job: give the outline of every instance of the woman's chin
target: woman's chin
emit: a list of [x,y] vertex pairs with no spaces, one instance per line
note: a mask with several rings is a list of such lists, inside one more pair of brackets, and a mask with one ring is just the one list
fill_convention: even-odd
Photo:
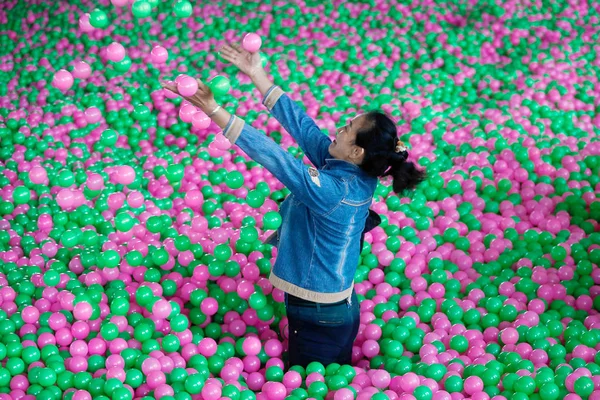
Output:
[[334,156],[335,152],[335,143],[332,142],[329,146],[328,150],[330,155],[333,156]]

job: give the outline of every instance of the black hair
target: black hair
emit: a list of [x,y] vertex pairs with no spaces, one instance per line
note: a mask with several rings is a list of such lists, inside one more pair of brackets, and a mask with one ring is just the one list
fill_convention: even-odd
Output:
[[396,125],[390,117],[379,111],[372,111],[365,114],[366,122],[361,129],[357,132],[355,144],[365,150],[364,158],[360,166],[368,175],[376,177],[393,176],[393,190],[396,194],[400,194],[407,190],[413,189],[426,178],[425,171],[418,169],[414,163],[406,161],[408,154],[406,150],[395,152],[399,142]]

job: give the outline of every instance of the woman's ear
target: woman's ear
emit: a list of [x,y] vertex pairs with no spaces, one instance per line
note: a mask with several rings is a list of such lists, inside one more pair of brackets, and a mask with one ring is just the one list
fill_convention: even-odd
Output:
[[351,152],[351,158],[355,160],[362,159],[365,153],[364,147],[363,149],[362,147],[355,145],[353,145]]

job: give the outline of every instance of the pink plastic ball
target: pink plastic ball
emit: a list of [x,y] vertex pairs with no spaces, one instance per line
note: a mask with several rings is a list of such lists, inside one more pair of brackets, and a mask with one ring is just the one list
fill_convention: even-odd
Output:
[[263,391],[266,395],[268,400],[283,400],[286,396],[287,392],[285,387],[282,383],[276,382],[267,382],[263,387]]
[[254,33],[248,33],[243,39],[242,43],[242,47],[247,51],[253,53],[257,52],[260,48],[262,44],[262,40],[261,40],[260,36]]
[[198,345],[198,349],[202,355],[206,356],[204,357],[209,357],[215,354],[217,350],[217,344],[214,339],[210,338],[203,338]]
[[57,203],[61,208],[65,209],[69,209],[74,206],[75,198],[73,192],[69,189],[63,189],[57,194],[56,199]]
[[80,79],[84,79],[88,78],[91,74],[91,67],[86,62],[82,61],[78,61],[78,62],[73,63],[73,70],[71,73],[74,78]]
[[116,170],[115,177],[116,182],[123,185],[127,185],[131,184],[135,180],[136,174],[134,169],[130,166],[125,165],[127,166],[121,166]]
[[376,356],[379,352],[380,348],[378,342],[374,340],[367,340],[362,344],[361,348],[364,355],[368,358],[372,358]]
[[240,374],[240,372],[235,366],[231,365],[225,365],[222,369],[220,373],[220,377],[226,382],[231,382],[235,381],[239,378]]
[[251,336],[244,339],[244,341],[242,345],[242,348],[246,355],[254,356],[259,354],[261,349],[261,344],[260,340],[256,337]]
[[384,370],[378,370],[373,373],[373,374],[371,378],[372,383],[376,388],[383,389],[387,388],[389,386],[391,379],[389,372],[388,372]]
[[92,306],[88,303],[84,302],[78,302],[74,307],[73,311],[73,315],[75,319],[84,321],[89,319],[92,316],[93,310]]
[[90,14],[86,13],[80,17],[79,20],[79,27],[82,32],[87,33],[94,31],[95,28],[91,25],[89,20]]
[[23,309],[22,313],[22,317],[23,321],[29,324],[32,324],[39,321],[38,320],[40,314],[39,310],[36,307],[32,306],[28,306]]
[[182,121],[188,123],[192,122],[193,115],[197,113],[198,111],[195,106],[191,105],[185,105],[179,110],[179,115]]
[[186,205],[187,206],[193,209],[198,209],[202,206],[203,202],[203,195],[201,191],[197,189],[194,189],[187,191],[186,195],[185,193],[184,201]]
[[202,398],[206,400],[216,400],[220,398],[222,392],[221,387],[214,383],[206,383],[202,389],[201,394],[202,394]]
[[337,390],[334,396],[334,400],[354,400],[354,394],[351,389],[346,388],[342,388],[342,389]]
[[403,391],[407,392],[412,393],[414,390],[420,383],[419,377],[414,373],[410,372],[402,376],[402,380],[400,382],[400,386]]
[[125,49],[120,43],[114,42],[113,42],[106,48],[106,52],[107,58],[111,61],[115,62],[119,62],[123,60],[125,57],[126,53]]
[[127,202],[130,207],[134,208],[138,208],[142,206],[144,201],[144,196],[142,193],[135,191],[128,193],[127,200]]
[[62,91],[66,91],[72,87],[74,80],[72,74],[66,70],[60,69],[54,76],[52,82],[52,86]]
[[177,88],[180,95],[187,97],[194,95],[198,89],[198,82],[193,77],[186,76],[178,80],[177,84]]
[[296,371],[291,370],[287,372],[286,372],[283,378],[283,384],[289,389],[294,389],[300,387],[302,383],[302,376]]
[[166,62],[168,58],[168,52],[164,47],[160,46],[156,46],[152,49],[151,54],[152,62],[156,64],[162,64]]
[[201,311],[205,314],[211,316],[217,313],[219,306],[219,305],[216,299],[212,298],[208,297],[210,298],[206,298],[201,302],[200,307]]
[[514,328],[504,328],[500,333],[500,338],[504,344],[516,344],[519,338],[519,334],[517,330]]
[[211,123],[211,119],[207,116],[207,114],[202,111],[199,111],[192,115],[192,124],[195,128],[203,130],[208,128],[209,127]]
[[29,172],[29,177],[33,184],[43,184],[47,182],[48,178],[46,170],[42,167],[37,166],[32,168]]
[[366,339],[374,340],[378,340],[381,336],[382,332],[381,328],[378,325],[374,324],[371,324],[367,325],[363,332],[364,335]]
[[283,347],[280,341],[276,339],[270,339],[266,341],[264,346],[265,352],[268,356],[273,357],[278,357],[282,354],[283,350]]
[[483,391],[484,386],[483,383],[482,379],[476,376],[469,376],[464,382],[464,389],[466,393],[472,395],[475,393]]
[[170,314],[172,310],[172,307],[168,300],[163,299],[159,299],[161,300],[156,301],[152,307],[152,311],[153,315],[161,319],[163,319],[167,318]]
[[90,107],[85,110],[84,115],[84,116],[86,120],[89,124],[94,124],[100,121],[100,120],[102,116],[101,111],[96,107]]
[[231,142],[222,134],[218,134],[215,136],[215,140],[210,144],[214,144],[217,149],[222,150],[228,150],[231,146]]
[[92,397],[89,392],[88,392],[84,390],[77,390],[73,395],[72,399],[75,400],[92,400]]

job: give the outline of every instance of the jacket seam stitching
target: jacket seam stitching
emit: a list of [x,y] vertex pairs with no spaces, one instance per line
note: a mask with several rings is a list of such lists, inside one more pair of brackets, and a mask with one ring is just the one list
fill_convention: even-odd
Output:
[[349,235],[352,229],[352,225],[354,222],[358,209],[355,209],[350,222],[351,222],[345,234],[345,242],[344,246],[342,250],[342,256],[337,269],[337,274],[341,277],[342,283],[342,288],[345,284],[345,278],[343,274],[343,268],[346,261],[347,257],[348,248],[350,244]]
[[344,180],[341,181],[344,183],[345,191],[344,195],[340,201],[329,211],[323,214],[321,214],[321,216],[326,217],[330,215],[339,208],[343,201],[347,195],[349,190],[347,182]]
[[311,277],[311,273],[314,266],[313,263],[315,252],[315,245],[317,237],[316,236],[316,226],[313,218],[312,223],[313,233],[313,237],[312,250],[309,265],[309,269],[306,277],[305,284],[308,283],[308,279]]

